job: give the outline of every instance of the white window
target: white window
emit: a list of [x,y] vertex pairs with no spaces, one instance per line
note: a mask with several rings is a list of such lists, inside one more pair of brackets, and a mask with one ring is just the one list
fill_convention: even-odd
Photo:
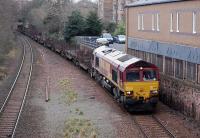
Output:
[[154,19],[154,14],[152,14],[152,31],[156,30],[155,29],[155,27],[154,24],[155,26]]
[[156,14],[157,22],[157,31],[160,31],[159,26],[159,14]]
[[170,32],[173,32],[173,14],[171,12],[170,21]]
[[138,14],[138,30],[142,29],[139,27],[141,26],[140,21],[140,14]]
[[142,30],[144,30],[144,15],[142,13]]
[[196,31],[196,14],[197,13],[193,12],[193,34],[194,34],[198,33]]
[[179,13],[177,11],[176,15],[177,21],[177,25],[176,32],[179,32]]

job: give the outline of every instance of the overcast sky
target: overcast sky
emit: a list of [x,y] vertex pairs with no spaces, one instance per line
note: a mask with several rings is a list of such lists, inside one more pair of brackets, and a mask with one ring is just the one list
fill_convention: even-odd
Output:
[[[79,1],[81,0],[79,0],[72,0],[76,2]],[[95,2],[98,0],[89,0]]]

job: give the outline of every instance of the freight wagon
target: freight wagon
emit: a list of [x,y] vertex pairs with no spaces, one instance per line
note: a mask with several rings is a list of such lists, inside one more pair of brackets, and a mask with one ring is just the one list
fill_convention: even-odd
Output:
[[[115,49],[111,48],[107,46],[98,46],[95,41],[98,37],[84,37],[80,36],[75,38],[73,42],[69,44],[66,43],[62,40],[57,40],[47,37],[43,44],[52,50],[58,53],[62,56],[72,61],[77,65],[88,71],[91,77],[98,81],[103,87],[107,88],[116,100],[123,105],[126,109],[131,110],[146,110],[150,111],[154,110],[156,106],[158,101],[159,87],[159,70],[155,65],[145,61],[139,58],[129,55]],[[35,40],[36,35],[35,34],[33,28],[26,29],[18,28],[27,33],[23,33]],[[32,34],[26,34],[30,32]]]

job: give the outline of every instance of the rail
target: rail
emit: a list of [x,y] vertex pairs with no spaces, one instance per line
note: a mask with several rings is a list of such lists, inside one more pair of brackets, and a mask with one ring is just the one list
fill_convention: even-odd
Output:
[[[22,42],[24,50],[21,64],[18,72],[9,92],[8,96],[7,96],[5,101],[2,107],[1,106],[0,119],[0,136],[3,137],[10,137],[14,138],[16,129],[21,115],[29,88],[31,78],[32,74],[33,57],[33,53],[31,45],[28,40],[26,40],[23,38],[22,37],[23,42]],[[24,45],[28,45],[30,51],[28,54],[26,51],[26,46]],[[26,79],[25,81],[24,79],[24,75]],[[23,89],[24,89],[24,91],[20,90]]]
[[172,138],[176,138],[161,122],[160,120],[153,115],[136,115],[132,117],[134,118],[133,119],[135,123],[138,127],[144,136],[144,137],[149,138],[159,137],[163,137],[168,138],[166,137]]

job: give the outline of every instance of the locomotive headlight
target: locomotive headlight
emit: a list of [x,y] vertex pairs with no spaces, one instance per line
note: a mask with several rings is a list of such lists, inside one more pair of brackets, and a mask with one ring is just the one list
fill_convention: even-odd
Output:
[[133,95],[133,91],[127,91],[126,94],[129,95]]
[[158,92],[157,90],[153,90],[155,91],[150,91],[150,94],[154,95],[159,93]]

